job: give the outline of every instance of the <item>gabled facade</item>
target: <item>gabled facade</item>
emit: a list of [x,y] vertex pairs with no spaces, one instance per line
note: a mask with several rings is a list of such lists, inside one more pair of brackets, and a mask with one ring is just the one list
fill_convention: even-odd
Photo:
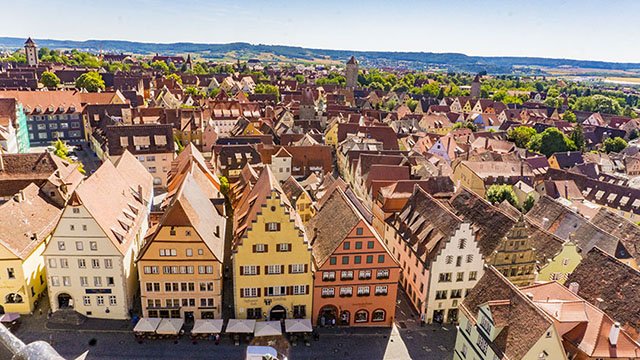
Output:
[[441,240],[442,244],[429,265],[428,290],[426,294],[426,323],[454,323],[458,321],[459,315],[458,306],[484,273],[484,262],[477,243],[475,232],[470,223],[462,223],[450,238]]
[[313,293],[314,311],[312,317],[313,324],[320,326],[335,324],[343,326],[392,326],[395,315],[395,305],[400,267],[375,231],[341,189],[335,189],[316,216],[307,225],[308,232],[312,238],[313,255],[315,274]]
[[312,313],[312,296],[311,291],[313,280],[311,268],[311,248],[300,219],[269,168],[265,167],[251,192],[243,197],[234,214],[233,266],[235,318],[246,319],[246,318],[279,320],[285,318],[310,318]]
[[107,161],[93,174],[78,186],[68,202],[44,252],[51,309],[55,311],[62,309],[72,309],[88,317],[115,319],[128,319],[133,306],[133,298],[137,291],[138,281],[134,261],[141,247],[143,239],[148,227],[148,216],[153,195],[152,177],[130,153],[125,152],[116,166]]
[[159,223],[148,237],[137,261],[140,283],[142,310],[145,317],[198,319],[205,318],[220,318],[222,309],[222,296],[225,224],[226,220],[213,203],[217,191],[200,170],[196,167],[182,179],[176,194],[169,205]]
[[536,277],[536,271],[537,273],[535,250],[530,239],[530,235],[531,231],[527,223],[522,215],[518,221],[502,240],[500,244],[488,258],[487,263],[492,265],[514,284],[517,286],[526,286],[532,284]]

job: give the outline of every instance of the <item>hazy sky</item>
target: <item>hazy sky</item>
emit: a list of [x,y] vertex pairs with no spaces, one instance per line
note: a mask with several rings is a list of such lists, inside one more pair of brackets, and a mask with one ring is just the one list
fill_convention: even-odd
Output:
[[390,0],[382,1],[320,0],[316,1],[250,0],[221,1],[207,0],[182,1],[178,0],[47,0],[0,0],[3,15],[0,21],[0,36],[9,36],[75,40],[112,39],[148,42],[178,42],[223,43],[240,41],[252,43],[273,44],[335,49],[399,51],[457,52],[473,55],[535,56],[627,62],[640,62],[640,0],[535,0],[531,1],[483,0],[458,1],[448,0]]

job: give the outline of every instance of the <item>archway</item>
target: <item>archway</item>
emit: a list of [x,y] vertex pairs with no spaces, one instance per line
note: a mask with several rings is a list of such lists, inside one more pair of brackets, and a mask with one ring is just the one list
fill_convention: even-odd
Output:
[[270,314],[270,320],[279,320],[286,319],[287,312],[285,308],[281,305],[276,305],[271,309]]
[[66,293],[62,293],[58,295],[58,308],[60,309],[73,308],[73,300],[71,296]]
[[332,305],[325,305],[320,309],[318,319],[318,325],[320,326],[331,325],[335,323],[337,317],[338,311],[336,307]]

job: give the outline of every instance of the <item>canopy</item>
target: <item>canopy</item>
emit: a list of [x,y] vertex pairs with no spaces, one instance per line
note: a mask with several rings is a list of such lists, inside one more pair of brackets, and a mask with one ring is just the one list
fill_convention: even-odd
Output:
[[229,319],[226,329],[225,333],[253,333],[256,325],[256,321],[248,319]]
[[156,330],[156,334],[169,335],[175,335],[179,333],[184,323],[184,320],[180,318],[163,318]]
[[313,331],[311,321],[310,319],[285,319],[285,328],[287,333],[304,333]]
[[3,314],[0,318],[0,322],[12,322],[20,318],[20,314],[12,312],[11,313],[7,313]]
[[161,319],[159,318],[141,318],[136,325],[133,330],[135,332],[154,332],[157,328],[161,321]]
[[194,327],[191,331],[192,334],[214,334],[222,332],[223,324],[223,319],[196,319],[194,323]]
[[281,325],[280,321],[267,321],[263,322],[256,322],[254,335],[257,337],[266,336],[275,336],[282,335]]

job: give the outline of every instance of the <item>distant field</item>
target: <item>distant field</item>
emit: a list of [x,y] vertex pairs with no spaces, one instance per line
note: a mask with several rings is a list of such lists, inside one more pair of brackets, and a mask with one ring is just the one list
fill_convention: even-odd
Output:
[[609,82],[623,84],[639,84],[640,86],[640,77],[607,77],[602,79],[604,80],[602,81]]

